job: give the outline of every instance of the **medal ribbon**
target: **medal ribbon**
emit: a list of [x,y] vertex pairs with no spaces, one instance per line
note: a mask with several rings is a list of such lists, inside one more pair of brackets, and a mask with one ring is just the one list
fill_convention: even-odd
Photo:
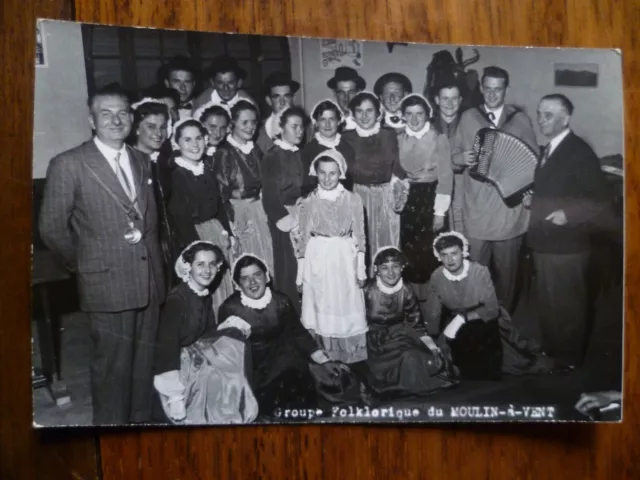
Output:
[[[127,192],[125,187],[125,192],[130,198],[132,203],[128,208],[115,194],[99,177],[95,172],[88,164],[85,159],[83,154],[82,160],[84,164],[99,183],[116,202],[123,210],[126,216],[131,220],[131,213],[134,209],[139,215],[142,215],[137,204],[138,191],[135,195],[130,195],[131,192]],[[119,160],[119,156],[118,158],[115,160]],[[119,170],[119,164],[118,167]]]

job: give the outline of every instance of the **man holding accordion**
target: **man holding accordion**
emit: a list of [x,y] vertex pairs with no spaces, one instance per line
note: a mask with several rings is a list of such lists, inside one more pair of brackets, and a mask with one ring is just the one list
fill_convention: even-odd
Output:
[[476,261],[490,268],[493,273],[497,296],[502,305],[512,314],[515,307],[517,275],[523,239],[529,225],[529,212],[522,204],[523,192],[519,189],[523,176],[532,179],[539,150],[531,120],[524,111],[513,105],[505,104],[506,91],[509,85],[509,73],[502,68],[491,66],[484,69],[481,82],[484,104],[467,110],[462,114],[457,131],[452,143],[452,160],[454,165],[464,169],[462,194],[462,222],[464,226],[464,235],[468,238],[471,257]]

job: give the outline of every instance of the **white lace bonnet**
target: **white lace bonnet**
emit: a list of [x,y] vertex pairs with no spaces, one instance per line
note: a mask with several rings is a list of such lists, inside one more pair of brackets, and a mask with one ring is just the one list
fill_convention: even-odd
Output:
[[[204,244],[212,246],[217,246],[213,243],[208,241],[198,240],[191,243],[185,248],[182,251],[178,257],[175,264],[175,271],[178,277],[184,282],[188,282],[191,269],[191,265],[184,258],[184,253],[191,249],[194,245],[199,244]],[[219,261],[221,259],[216,259]]]
[[[254,254],[249,253],[245,253],[236,258],[232,265],[231,270],[232,278],[235,277],[235,272],[239,261],[244,258],[249,257],[253,258],[259,261],[263,264],[265,268],[266,281],[268,284],[271,280],[271,276],[269,268],[267,263],[265,260]],[[236,282],[234,278],[233,281],[236,290],[241,290],[240,285]]]
[[454,231],[449,231],[438,234],[435,238],[432,245],[433,251],[434,256],[440,261],[442,261],[439,253],[436,248],[436,244],[440,239],[448,237],[453,237],[457,238],[462,241],[463,246],[462,250],[463,258],[469,258],[469,245],[468,241],[464,235],[458,232]]
[[137,102],[131,105],[131,109],[134,110],[145,104],[157,104],[165,106],[167,109],[167,137],[171,137],[172,133],[172,122],[171,115],[168,108],[165,103],[160,100],[153,98],[149,97],[145,97]]
[[345,179],[346,177],[347,166],[346,161],[344,157],[338,150],[334,149],[329,149],[323,151],[316,156],[311,163],[309,172],[307,173],[311,176],[317,176],[315,166],[318,160],[323,157],[328,157],[334,160],[338,165],[340,172],[340,179]]

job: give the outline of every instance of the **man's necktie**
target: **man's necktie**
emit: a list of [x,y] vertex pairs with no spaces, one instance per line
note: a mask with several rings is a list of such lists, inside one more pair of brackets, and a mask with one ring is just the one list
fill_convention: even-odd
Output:
[[187,103],[185,104],[180,106],[180,109],[185,109],[192,110],[193,108],[193,104],[191,103]]
[[544,149],[543,153],[541,157],[541,161],[540,166],[543,167],[548,160],[550,155],[550,149],[551,151],[550,144],[547,144]]
[[454,132],[454,128],[453,124],[454,122],[447,123],[445,122],[446,127],[447,138],[451,138]]
[[494,113],[489,111],[488,113],[487,111],[487,114],[489,118],[492,122],[496,122],[495,121],[496,118]]
[[118,152],[115,159],[115,171],[116,175],[129,199],[133,201],[135,197],[135,193],[132,185],[122,167],[121,161],[122,157],[121,152]]

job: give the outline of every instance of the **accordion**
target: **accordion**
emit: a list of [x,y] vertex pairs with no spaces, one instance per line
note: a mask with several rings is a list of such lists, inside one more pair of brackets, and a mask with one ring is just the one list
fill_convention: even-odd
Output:
[[470,175],[475,179],[493,184],[505,201],[525,191],[533,184],[535,171],[539,158],[537,154],[525,143],[515,136],[500,130],[489,128],[482,128],[477,133],[474,141],[473,150],[477,162],[469,171]]

